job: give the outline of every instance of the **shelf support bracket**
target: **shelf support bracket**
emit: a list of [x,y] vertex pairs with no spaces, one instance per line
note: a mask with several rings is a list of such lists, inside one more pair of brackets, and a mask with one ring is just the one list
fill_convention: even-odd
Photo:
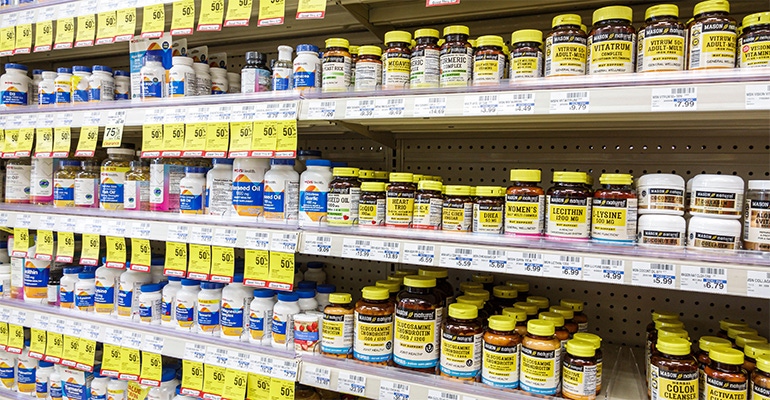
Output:
[[384,41],[384,36],[386,32],[394,29],[394,26],[380,27],[374,25],[369,22],[369,16],[368,18],[369,11],[368,7],[362,4],[351,3],[345,4],[340,0],[336,0],[336,4],[344,9],[370,32],[376,36],[381,40]]
[[358,124],[342,121],[336,121],[336,123],[345,128],[375,141],[392,149],[396,149],[396,142],[392,135],[388,133],[382,132],[375,132],[371,131],[368,127]]

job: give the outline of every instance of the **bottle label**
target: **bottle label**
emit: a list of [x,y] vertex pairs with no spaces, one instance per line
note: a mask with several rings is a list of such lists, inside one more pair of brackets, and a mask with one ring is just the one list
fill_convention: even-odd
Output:
[[414,200],[414,212],[412,227],[418,229],[430,229],[437,230],[441,229],[442,217],[443,202],[442,198],[433,198],[421,197]]
[[35,391],[35,382],[36,366],[30,365],[26,365],[21,361],[19,361],[17,367],[17,391],[21,393],[31,393]]
[[585,75],[586,71],[587,49],[587,39],[583,37],[572,35],[553,35],[546,38],[545,67],[544,76],[566,76]]
[[161,302],[157,300],[152,300],[154,301],[139,302],[138,312],[141,322],[148,323],[159,320],[161,309]]
[[701,191],[699,190],[692,193],[690,201],[690,209],[692,213],[724,215],[741,215],[741,211],[743,203],[743,192],[723,192]]
[[559,386],[561,378],[561,366],[559,362],[561,358],[561,348],[549,351],[534,350],[521,346],[521,368],[520,387],[524,390],[531,393],[545,395],[556,395],[559,390]]
[[233,181],[232,186],[232,204],[236,213],[241,216],[250,216],[257,217],[263,214],[263,185],[261,181],[257,182],[245,173],[239,173]]
[[212,78],[210,91],[212,95],[217,95],[226,94],[229,88],[228,81],[224,78],[214,77],[216,78]]
[[196,78],[195,83],[196,95],[201,96],[206,96],[212,94],[212,82],[210,77],[199,75]]
[[770,201],[764,200],[757,200],[747,199],[745,207],[744,226],[744,245],[747,249],[754,250],[761,250],[765,251],[770,250]]
[[31,189],[30,185],[31,169],[31,165],[6,165],[6,178],[5,193],[6,199],[18,203],[28,203]]
[[393,359],[396,364],[411,368],[434,368],[438,362],[439,358],[440,333],[441,315],[435,310],[426,311],[397,308],[394,331]]
[[328,185],[325,185],[321,182],[313,182],[308,185],[309,182],[302,182],[306,185],[305,190],[300,191],[299,205],[300,217],[300,221],[306,223],[321,223],[326,221],[327,211],[327,195]]
[[81,103],[88,102],[88,78],[83,76],[77,75],[73,75],[71,81],[72,93],[73,103]]
[[503,233],[503,210],[505,206],[501,205],[473,204],[473,226],[472,231],[478,233],[499,234]]
[[407,227],[412,223],[414,200],[414,192],[407,192],[387,191],[387,200],[385,224],[389,226]]
[[171,322],[172,320],[173,299],[170,299],[165,296],[163,296],[161,303],[160,309],[161,321],[164,322]]
[[180,188],[180,211],[184,214],[203,214],[203,194],[200,186],[188,185],[182,185]]
[[56,93],[55,89],[50,91],[45,88],[41,87],[38,96],[39,96],[38,100],[40,105],[47,105],[56,103]]
[[47,298],[49,275],[50,270],[47,262],[44,267],[36,266],[33,262],[25,260],[23,276],[24,298],[31,299],[38,299],[42,300]]
[[634,243],[636,240],[637,224],[637,199],[604,199],[594,198],[592,202],[592,238],[599,240],[628,243]]
[[722,400],[726,399],[735,400],[747,400],[748,384],[746,381],[742,382],[733,382],[708,376],[705,376],[705,400]]
[[101,180],[99,196],[101,208],[109,210],[118,210],[123,209],[124,201],[124,192],[125,176],[129,169],[128,167],[113,167],[109,166],[101,168]]
[[5,105],[28,105],[28,99],[27,86],[24,82],[16,81],[12,78],[11,78],[3,82],[3,86],[7,89],[0,91],[0,104]]
[[73,207],[75,204],[75,179],[54,179],[54,207]]
[[129,285],[125,286],[120,284],[118,288],[117,307],[117,315],[121,317],[131,318],[133,314],[134,294],[134,285]]
[[300,62],[294,61],[293,83],[294,82],[293,86],[296,88],[311,88],[316,87],[316,64],[312,64]]
[[629,33],[600,33],[593,35],[588,38],[588,44],[589,52],[586,63],[589,69],[588,75],[600,74],[621,73],[634,72],[636,60],[634,56],[636,48],[636,38],[635,34]]
[[163,164],[154,164],[150,166],[150,190],[149,199],[151,211],[168,211],[173,212],[179,210],[180,187],[180,182],[185,176],[185,168],[183,165]]
[[473,203],[466,202],[464,203],[451,203],[444,201],[442,209],[442,230],[447,231],[465,232],[471,229],[473,218]]
[[563,393],[578,396],[584,396],[591,397],[596,395],[597,379],[597,365],[583,366],[570,364],[565,362],[563,366],[562,385],[562,389]]
[[520,345],[510,346],[498,346],[485,342],[482,351],[482,383],[493,386],[514,389],[519,387],[519,369]]
[[539,195],[506,195],[505,232],[508,233],[532,235],[539,235],[542,233],[544,217],[543,213],[545,200],[545,196]]
[[352,351],[353,341],[353,330],[354,314],[334,315],[325,313],[323,318],[322,329],[321,351],[325,353],[336,354],[348,354]]
[[55,81],[55,87],[56,93],[55,97],[58,104],[67,103],[71,103],[71,93],[72,89],[70,81]]
[[197,307],[197,322],[199,329],[203,332],[211,333],[219,330],[220,326],[220,299],[207,299],[205,300],[199,300]]
[[482,334],[480,333],[469,336],[454,335],[447,332],[443,332],[441,342],[440,371],[448,376],[462,378],[475,378],[480,372],[482,365]]
[[546,220],[546,235],[582,239],[588,239],[590,236],[590,224],[591,206],[590,199],[586,198],[577,198],[550,196],[546,196],[547,207]]
[[740,68],[749,68],[766,67],[770,66],[770,35],[764,34],[757,34],[750,36],[745,36],[740,40],[739,53]]
[[690,29],[689,42],[689,55],[688,66],[689,70],[715,68],[734,68],[735,64],[736,50],[736,25],[734,22],[724,23],[719,22],[713,23],[694,22]]
[[510,70],[509,76],[511,80],[542,77],[543,71],[543,52],[528,52],[520,51],[511,53]]
[[99,187],[97,179],[85,178],[77,178],[75,181],[75,205],[81,207],[94,207],[97,205],[99,197]]
[[[47,380],[43,379],[45,380],[40,380],[36,381],[35,388],[35,390],[37,394],[37,398],[42,399],[46,398],[49,392],[48,384]],[[93,395],[93,392],[92,395],[91,399],[94,400],[99,400],[98,398]]]
[[15,366],[7,364],[5,360],[1,360],[0,363],[0,381],[7,390],[13,388],[15,381]]
[[384,55],[384,76],[382,84],[384,88],[391,89],[400,89],[409,88],[411,67],[410,54],[399,52],[386,52]]
[[651,188],[641,187],[639,193],[638,209],[664,210],[684,211],[684,191],[680,189],[665,188],[659,187],[649,187]]
[[356,66],[355,71],[355,90],[360,91],[372,91],[380,89],[382,81],[382,64],[378,62],[363,62],[359,61]]
[[141,81],[141,85],[142,95],[143,98],[159,98],[163,97],[163,88],[164,78],[158,75],[152,74],[148,74],[142,73],[140,77]]
[[249,333],[252,339],[256,341],[261,341],[265,337],[270,337],[271,333],[271,329],[265,329],[265,324],[271,324],[273,311],[269,310],[259,311],[251,310],[249,316]]
[[347,56],[324,56],[322,62],[323,71],[322,76],[322,87],[323,91],[346,91],[350,84],[351,74],[351,58]]
[[474,59],[473,70],[473,78],[474,84],[479,83],[493,84],[498,83],[504,78],[505,64],[505,55],[501,53],[499,54],[477,54]]
[[74,296],[75,298],[74,290],[68,290],[65,286],[60,286],[59,294],[60,308],[74,308]]
[[222,299],[221,318],[221,325],[222,333],[226,336],[235,337],[239,337],[242,335],[244,328],[244,313],[245,315],[247,301],[251,299],[245,300],[240,304],[236,304],[236,302],[229,299]]
[[653,27],[651,26],[639,31],[637,43],[637,72],[662,71],[680,71],[684,69],[685,42],[686,30],[676,26],[672,27]]
[[292,90],[292,79],[293,69],[290,67],[275,67],[273,71],[273,90],[278,91]]
[[195,321],[195,303],[193,302],[181,301],[177,299],[174,312],[178,327],[183,328],[191,328]]
[[650,365],[650,377],[651,399],[654,400],[680,399],[685,400],[696,400],[698,397],[698,371],[685,372],[671,371],[661,369],[655,365]]
[[359,204],[359,225],[364,226],[375,226],[384,224],[386,212],[386,199],[377,199],[375,200],[361,200]]
[[473,76],[472,68],[473,68],[472,48],[468,47],[453,47],[440,50],[440,87],[449,87],[468,86]]
[[721,235],[717,235],[705,232],[688,232],[688,246],[712,249],[725,249],[732,250],[740,248],[739,237],[735,236]]
[[683,232],[648,230],[643,230],[639,232],[639,239],[638,241],[640,245],[670,246],[677,246],[679,247],[684,246],[684,236]]
[[393,337],[393,315],[375,316],[362,314],[356,311],[355,316],[353,353],[355,359],[367,362],[386,362],[390,360],[392,355]]
[[79,290],[75,298],[75,305],[79,310],[84,311],[90,312],[94,310],[95,305],[94,300],[95,293],[85,290]]
[[293,339],[293,315],[289,314],[273,313],[272,318],[271,331],[272,329],[272,342],[279,344],[285,344],[290,343]]
[[350,226],[358,224],[359,212],[360,188],[356,187],[342,189],[332,188],[328,195],[327,221],[330,226]]
[[751,392],[750,390],[752,400],[770,400],[770,388],[767,388],[756,385],[752,380],[751,383]]
[[114,283],[106,283],[99,279],[97,279],[95,283],[95,294],[94,296],[95,312],[102,314],[112,314],[115,310],[115,290]]
[[434,49],[423,49],[412,52],[411,60],[410,83],[410,88],[435,88],[439,86],[440,74],[440,50]]
[[128,210],[149,210],[149,181],[127,181],[125,185],[125,191],[126,193],[124,201],[124,208]]
[[208,194],[206,199],[207,203],[207,213],[211,215],[228,215],[233,207],[233,183],[231,179],[222,179],[214,177],[212,180],[212,187],[207,187]]

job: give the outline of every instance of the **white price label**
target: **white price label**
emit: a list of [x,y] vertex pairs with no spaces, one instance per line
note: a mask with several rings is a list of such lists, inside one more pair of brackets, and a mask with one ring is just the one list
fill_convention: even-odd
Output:
[[33,321],[33,325],[32,327],[37,329],[44,330],[48,330],[49,326],[49,322],[50,320],[49,316],[45,315],[36,314]]
[[131,229],[131,237],[133,238],[150,239],[150,232],[151,224],[147,222],[133,222]]
[[346,108],[345,117],[348,119],[357,119],[370,118],[374,117],[375,103],[376,103],[374,99],[365,99],[361,100],[348,100],[346,104]]
[[248,372],[250,369],[250,358],[249,353],[245,352],[241,352],[232,350],[228,350],[228,359],[227,368],[240,370]]
[[49,230],[56,230],[57,218],[51,215],[44,215],[40,217],[40,229]]
[[531,252],[508,252],[508,260],[512,267],[512,273],[533,276],[542,276],[544,264],[543,261],[543,254]]
[[391,262],[398,262],[400,257],[401,251],[401,246],[400,242],[390,241],[372,241],[372,245],[373,259],[378,261]]
[[762,271],[755,271],[749,270],[747,273],[747,296],[755,298],[761,298],[770,299],[770,272]]
[[304,384],[315,387],[320,387],[331,391],[331,372],[330,368],[319,366],[313,366],[311,365],[303,369],[300,381]]
[[220,228],[215,228],[213,236],[212,244],[217,246],[232,247],[236,246],[238,232],[236,229]]
[[65,232],[77,232],[76,230],[77,220],[73,217],[60,217],[58,224],[58,231]]
[[367,378],[365,376],[357,375],[353,373],[345,371],[340,371],[338,377],[338,382],[336,391],[338,392],[360,396],[364,395],[366,391],[366,382]]
[[103,335],[101,337],[101,341],[105,343],[120,346],[122,346],[123,338],[123,333],[122,329],[118,328],[109,327],[105,327]]
[[727,269],[715,267],[704,267],[680,265],[680,289],[682,290],[712,293],[727,294],[728,290],[728,282]]
[[400,97],[398,98],[392,98],[376,99],[375,103],[374,118],[399,118],[404,116],[405,104],[405,99]]
[[402,262],[406,264],[433,266],[435,261],[435,246],[431,245],[414,243],[404,243],[403,250]]
[[140,332],[125,332],[124,330],[123,335],[124,335],[123,342],[123,346],[138,350],[141,349],[143,336]]
[[349,238],[345,238],[343,241],[342,257],[345,258],[368,259],[373,259],[372,242],[371,240]]
[[210,364],[222,367],[226,367],[229,359],[229,355],[226,349],[213,346],[208,346],[206,349],[205,364]]
[[634,261],[632,267],[632,285],[639,286],[675,289],[677,287],[676,272],[676,268],[674,264],[655,263]]
[[549,112],[553,114],[576,113],[588,113],[590,109],[590,91],[571,91],[569,92],[552,92],[550,97]]
[[460,400],[460,395],[455,393],[444,392],[439,390],[429,389],[427,400]]
[[473,269],[501,273],[506,271],[508,263],[507,255],[504,250],[482,249],[473,249]]
[[658,88],[652,89],[651,100],[651,111],[692,111],[697,110],[697,87],[671,87],[669,88]]
[[474,260],[472,248],[463,248],[452,246],[440,246],[440,252],[439,265],[444,267],[455,268],[471,268]]
[[111,220],[107,222],[106,232],[101,232],[106,235],[121,237],[126,237],[127,231],[127,222],[120,220]]
[[293,253],[296,251],[298,240],[298,232],[289,232],[287,233],[276,233],[272,235],[270,250],[273,251]]
[[285,380],[296,381],[298,368],[299,365],[297,360],[293,359],[289,360],[281,359],[273,359],[272,364],[273,366],[272,377]]
[[27,324],[27,312],[23,310],[13,310],[10,317],[10,323],[13,324],[22,326],[26,326]]
[[770,85],[746,85],[745,90],[745,109],[754,109],[765,110],[770,109]]
[[551,254],[545,254],[543,258],[543,276],[547,277],[567,279],[578,280],[582,280],[582,257],[576,256],[555,255]]
[[8,226],[8,220],[9,216],[8,213],[4,212],[0,212],[0,226]]
[[535,110],[535,92],[523,92],[521,93],[512,93],[499,95],[499,100],[498,115],[504,115],[529,114],[534,114]]
[[30,214],[25,213],[23,214],[18,214],[16,218],[16,223],[15,227],[26,228],[30,228],[32,224],[32,215]]
[[404,383],[382,380],[380,384],[379,397],[380,400],[408,400],[410,397],[410,387],[408,384]]
[[265,376],[272,376],[273,365],[272,364],[272,358],[269,356],[263,356],[253,353],[252,352],[250,362],[254,367],[252,372]]
[[206,356],[207,350],[205,345],[188,341],[185,344],[185,349],[183,359],[193,361],[199,362],[203,362],[206,360]]
[[190,230],[190,236],[189,238],[191,243],[195,243],[205,245],[211,245],[213,240],[213,228],[201,226],[193,226]]
[[463,116],[472,116],[497,115],[499,104],[498,94],[487,94],[477,95],[473,95],[465,95],[464,97]]
[[309,254],[327,256],[331,254],[332,237],[327,235],[307,233],[303,234],[303,254]]
[[262,231],[248,230],[245,233],[245,248],[260,250],[270,250],[270,233]]
[[413,114],[414,117],[442,117],[446,115],[447,103],[447,97],[417,97],[414,99]]
[[312,120],[321,120],[334,119],[336,115],[336,110],[337,102],[334,100],[310,100],[308,103],[308,110],[306,118]]
[[141,350],[159,354],[162,354],[164,349],[165,341],[163,337],[150,334],[145,334],[144,339],[142,343]]
[[603,258],[585,257],[583,264],[583,280],[594,282],[596,282],[623,284],[625,277],[625,261],[619,259]]
[[189,232],[190,231],[189,226],[183,225],[169,224],[167,230],[167,240],[170,241],[186,243],[188,242]]
[[83,329],[83,333],[85,338],[90,340],[99,341],[101,337],[102,333],[102,329],[100,325],[95,324],[85,323]]

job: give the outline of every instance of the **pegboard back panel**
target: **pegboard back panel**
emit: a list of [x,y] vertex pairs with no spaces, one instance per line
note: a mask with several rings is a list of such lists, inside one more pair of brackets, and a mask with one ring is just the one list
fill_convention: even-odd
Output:
[[322,157],[331,161],[346,162],[352,167],[363,169],[392,171],[393,167],[393,150],[374,141],[349,132],[348,134],[333,136],[306,136],[300,135],[298,146],[299,150],[318,150],[322,152]]

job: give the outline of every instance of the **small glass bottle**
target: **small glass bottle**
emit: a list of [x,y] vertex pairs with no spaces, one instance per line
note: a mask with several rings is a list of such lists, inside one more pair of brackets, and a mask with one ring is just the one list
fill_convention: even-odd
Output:
[[444,41],[441,45],[440,56],[440,87],[462,87],[469,86],[472,81],[473,75],[473,52],[474,50],[469,41],[469,27],[460,25],[446,26],[443,31]]
[[583,312],[584,308],[584,304],[583,301],[572,299],[565,299],[560,299],[560,306],[565,307],[572,309],[574,313],[572,320],[578,324],[578,332],[588,332],[588,319],[587,315]]
[[532,169],[514,169],[510,171],[510,185],[506,191],[505,220],[504,230],[506,234],[532,236],[540,236],[543,232],[545,205],[545,191],[538,185],[541,180],[541,171]]
[[441,230],[442,211],[443,197],[442,192],[443,186],[440,182],[429,180],[423,180],[418,182],[414,200],[414,211],[412,228],[416,229]]
[[564,318],[560,314],[551,312],[540,312],[539,315],[539,319],[548,321],[553,323],[555,330],[554,336],[560,341],[562,348],[562,352],[564,349],[564,347],[571,336],[569,332],[564,325]]
[[515,389],[519,387],[519,370],[520,346],[523,337],[515,329],[517,323],[513,318],[502,316],[491,316],[488,321],[489,325],[483,336],[482,365],[481,382],[496,387]]
[[353,86],[355,91],[372,91],[381,89],[382,77],[382,49],[378,46],[361,46],[358,50],[358,56],[355,65],[355,82]]
[[417,29],[414,33],[416,44],[412,50],[410,74],[410,88],[435,88],[439,87],[439,81],[440,73],[439,69],[440,57],[440,47],[438,43],[439,32],[434,29],[427,29]]
[[751,376],[751,390],[750,388],[751,399],[764,400],[762,399],[770,398],[770,355],[765,355],[757,358],[757,367]]
[[521,79],[538,78],[543,76],[543,52],[541,48],[543,41],[543,35],[540,30],[530,29],[524,29],[513,32],[511,37],[511,41],[513,48],[510,55],[510,63],[509,78],[511,83]]
[[330,357],[345,358],[353,358],[354,318],[355,308],[352,302],[352,296],[348,293],[330,293],[329,298],[330,304],[325,307],[324,311],[322,329],[321,350],[322,354]]
[[343,92],[347,91],[350,85],[351,75],[351,67],[352,59],[349,50],[349,41],[341,38],[330,38],[325,41],[326,50],[323,54],[322,61],[322,83],[321,87],[323,92]]
[[75,207],[75,180],[80,169],[80,162],[76,160],[59,160],[59,170],[55,173],[53,185],[54,187],[54,198],[53,203],[54,207]]
[[473,212],[473,200],[471,196],[471,186],[449,185],[444,187],[446,192],[443,202],[442,213],[442,230],[456,232],[469,232],[472,226]]
[[518,292],[514,289],[509,286],[499,285],[501,286],[494,286],[492,294],[493,298],[491,301],[494,307],[495,313],[497,314],[501,313],[503,309],[509,307],[513,307],[516,302],[518,296]]
[[474,233],[487,234],[502,234],[504,226],[505,195],[505,188],[494,186],[477,186],[475,193],[475,199],[473,207],[473,219],[472,230]]
[[592,212],[591,235],[593,241],[606,244],[619,244],[632,245],[636,243],[637,225],[637,195],[633,185],[633,177],[629,174],[608,174],[604,173],[599,179],[603,187],[595,192],[592,202]]
[[[440,345],[442,314],[442,299],[439,292],[435,290],[436,282],[435,278],[424,276],[409,275],[404,278],[405,289],[397,295],[396,314],[394,329],[393,354],[393,362],[396,367],[405,369],[433,374],[439,361],[438,349]],[[419,352],[415,349],[426,349]]]
[[124,210],[145,211],[149,211],[149,184],[150,179],[149,164],[146,160],[141,159],[131,160],[130,166],[130,170],[126,175],[124,206]]
[[[362,289],[362,298],[355,304],[355,319],[353,339],[353,357],[361,361],[385,365],[392,359],[393,324],[395,309],[394,304],[390,298],[390,292],[388,288],[380,286],[378,281],[378,286],[367,286]],[[397,293],[400,285],[395,285]]]
[[514,320],[516,325],[514,329],[519,335],[523,336],[527,334],[527,321],[528,317],[527,313],[523,309],[515,307],[507,307],[502,310],[502,315],[510,318]]
[[668,399],[681,397],[684,393],[695,398],[698,389],[698,369],[697,362],[691,352],[689,340],[674,337],[661,339],[657,345],[657,352],[651,357],[650,390],[653,399]]
[[390,31],[385,34],[385,43],[387,48],[383,54],[384,63],[383,68],[383,74],[382,89],[404,89],[409,88],[410,81],[411,57],[411,51],[409,47],[412,37],[409,32],[399,31]]
[[719,321],[720,330],[717,332],[716,336],[721,338],[728,339],[728,330],[733,327],[748,327],[748,324],[745,322],[736,320],[728,319],[723,319]]
[[359,205],[361,193],[361,183],[358,178],[359,172],[358,168],[337,167],[332,170],[333,179],[329,184],[329,191],[327,195],[327,221],[329,226],[346,226],[348,227],[358,225],[358,219]]
[[270,91],[272,74],[266,63],[267,59],[265,55],[259,52],[247,52],[245,56],[246,62],[241,72],[241,93],[250,93]]
[[416,190],[416,186],[413,182],[413,173],[390,173],[390,183],[387,187],[386,194],[387,203],[386,204],[386,210],[385,225],[394,227],[407,228],[412,224],[414,199]]
[[593,400],[597,398],[596,384],[597,386],[598,363],[596,355],[596,350],[593,343],[578,339],[571,339],[566,344],[563,358],[562,379],[563,383],[562,392],[562,397],[569,399],[580,400]]
[[292,60],[293,48],[289,46],[278,46],[278,58],[273,68],[272,89],[275,91],[280,91],[291,90],[293,87],[293,62]]
[[477,40],[477,48],[474,53],[473,72],[473,86],[486,85],[499,85],[501,81],[504,77],[506,64],[506,57],[502,49],[506,46],[501,36],[493,35],[480,36]]
[[589,240],[591,232],[591,205],[592,192],[585,187],[585,173],[556,171],[553,175],[554,186],[549,189],[546,194],[545,229],[546,236],[557,239]]
[[766,343],[747,343],[744,349],[745,358],[743,367],[747,372],[752,373],[756,369],[757,365],[757,360],[763,356],[770,355],[770,344]]
[[577,332],[573,337],[573,339],[577,339],[587,341],[593,344],[595,351],[595,355],[597,364],[596,387],[596,392],[597,396],[601,391],[602,387],[603,361],[603,353],[601,347],[602,338],[597,335],[591,333]]
[[100,208],[104,210],[124,210],[124,196],[125,180],[126,174],[129,170],[131,161],[135,154],[134,150],[126,148],[109,148],[107,151],[108,158],[103,161],[100,171],[99,200]]
[[460,380],[475,381],[481,371],[482,365],[482,341],[483,329],[478,319],[478,307],[468,304],[455,303],[448,306],[448,317],[442,326],[441,345],[441,353],[439,367],[440,375]]
[[386,184],[381,182],[363,182],[361,185],[361,191],[358,214],[359,218],[358,223],[359,226],[379,226],[383,225],[385,221],[386,205]]
[[75,206],[86,208],[99,208],[99,165],[94,161],[86,160],[81,162],[81,170],[77,174],[75,181]]
[[564,327],[569,333],[571,339],[574,334],[578,332],[578,324],[574,322],[573,318],[574,316],[574,312],[571,308],[567,307],[559,306],[552,306],[549,308],[549,312],[560,314],[564,319]]

